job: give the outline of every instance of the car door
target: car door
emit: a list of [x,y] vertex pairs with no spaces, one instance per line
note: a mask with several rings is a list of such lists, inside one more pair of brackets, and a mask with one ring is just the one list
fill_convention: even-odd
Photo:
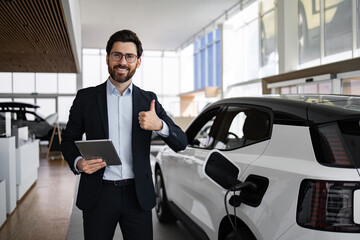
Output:
[[222,109],[216,120],[212,126],[207,139],[214,139],[206,142],[209,145],[196,145],[197,141],[202,129],[195,135],[194,139],[189,145],[183,154],[187,163],[187,171],[191,172],[192,179],[191,196],[191,203],[188,204],[186,210],[199,226],[207,232],[215,234],[218,228],[219,223],[224,216],[224,210],[223,199],[225,191],[207,178],[203,171],[205,161],[213,149],[221,151],[223,156],[237,165],[240,170],[239,177],[245,169],[263,153],[269,141],[271,128],[271,114],[268,110],[255,107],[236,105],[228,105]]
[[221,111],[221,107],[217,107],[211,109],[203,114],[193,122],[190,128],[195,130],[190,130],[191,134],[196,134],[192,137],[192,141],[185,150],[177,153],[166,147],[158,157],[164,160],[162,162],[163,176],[165,181],[168,200],[174,202],[185,214],[189,215],[193,205],[193,197],[194,193],[192,188],[193,182],[193,175],[197,174],[196,163],[194,169],[194,162],[198,161],[199,158],[201,162],[205,158],[201,156],[211,144],[214,139],[211,135],[212,134],[211,130],[213,125],[218,121],[217,117]]

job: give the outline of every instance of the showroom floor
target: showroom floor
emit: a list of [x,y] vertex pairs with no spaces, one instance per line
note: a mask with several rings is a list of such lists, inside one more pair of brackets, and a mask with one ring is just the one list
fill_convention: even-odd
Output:
[[40,160],[40,166],[38,172],[38,180],[23,197],[17,204],[16,208],[8,218],[0,230],[0,239],[8,240],[37,239],[66,239],[70,216],[74,195],[74,191],[76,183],[76,177],[69,169],[66,162],[61,159],[48,160],[45,158],[47,149],[46,145],[41,145]]
[[[61,159],[57,158],[50,160],[46,160],[46,146],[41,145],[41,155],[38,180],[24,197],[17,203],[17,207],[7,219],[5,223],[0,230],[0,239],[8,240],[37,239],[60,239],[79,240],[83,239],[82,232],[82,221],[81,212],[73,205],[76,192],[77,177],[70,171],[65,161]],[[189,240],[193,239],[180,223],[165,225],[159,223],[154,213],[153,215],[154,233],[154,240]],[[117,229],[114,239],[122,239],[119,229]]]
[[[157,219],[154,211],[153,214],[153,220],[154,236],[154,240],[190,240],[194,239],[184,228],[182,224],[178,222],[174,224],[160,224]],[[82,214],[80,210],[74,205],[72,209],[67,237],[67,240],[84,240],[82,229]],[[114,239],[121,240],[123,239],[118,225],[115,234]]]

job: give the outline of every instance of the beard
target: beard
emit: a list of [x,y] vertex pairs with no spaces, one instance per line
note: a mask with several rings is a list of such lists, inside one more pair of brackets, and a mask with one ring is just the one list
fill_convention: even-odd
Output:
[[[112,66],[108,65],[108,71],[110,75],[113,80],[119,83],[124,83],[131,79],[135,73],[136,72],[136,68],[132,69],[128,67],[125,65],[120,65]],[[116,68],[122,68],[127,70],[129,72],[126,74],[119,74],[116,70]]]

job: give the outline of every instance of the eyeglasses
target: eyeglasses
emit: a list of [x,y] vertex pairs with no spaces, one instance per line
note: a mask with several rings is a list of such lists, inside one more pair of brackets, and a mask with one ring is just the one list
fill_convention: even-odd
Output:
[[113,60],[116,61],[120,62],[123,57],[124,56],[125,56],[125,60],[129,63],[134,63],[138,57],[137,55],[131,54],[123,54],[119,52],[113,52],[110,54]]

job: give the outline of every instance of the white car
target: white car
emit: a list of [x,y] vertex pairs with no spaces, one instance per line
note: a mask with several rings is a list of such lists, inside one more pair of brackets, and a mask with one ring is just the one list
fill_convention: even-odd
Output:
[[252,240],[287,239],[360,240],[360,98],[345,96],[307,96],[266,97],[257,97],[224,99],[210,105],[191,123],[186,132],[189,144],[185,150],[177,153],[165,146],[157,155],[154,168],[157,199],[156,213],[160,222],[172,222],[179,220],[197,239],[226,240],[231,239]]

